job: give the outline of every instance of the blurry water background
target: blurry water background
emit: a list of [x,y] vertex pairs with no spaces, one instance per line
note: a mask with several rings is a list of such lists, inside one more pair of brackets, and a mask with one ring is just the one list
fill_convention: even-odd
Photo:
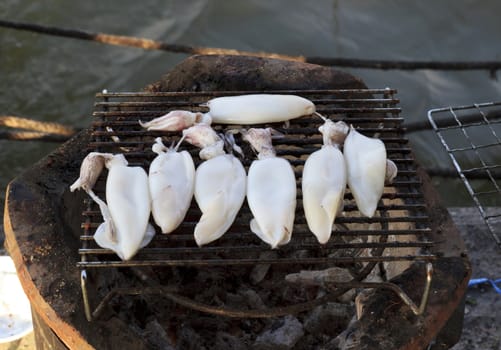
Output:
[[[264,51],[295,55],[376,59],[457,61],[500,60],[501,3],[493,0],[479,0],[406,1],[318,0],[314,1],[294,0],[273,1],[267,0],[163,0],[95,0],[79,1],[57,0],[1,0],[0,5],[0,18],[121,35],[128,35],[187,45],[219,47],[253,51]],[[105,89],[112,91],[137,91],[158,78],[184,59],[186,55],[105,45],[0,28],[0,115],[13,115],[83,127],[89,126],[95,93]],[[362,78],[370,88],[397,88],[403,115],[407,122],[425,120],[427,111],[432,108],[501,100],[501,83],[486,71],[471,71],[463,72],[422,70],[415,71],[352,69],[343,69]],[[59,145],[54,143],[6,141],[0,139],[0,209],[3,203],[8,182]],[[409,138],[419,161],[426,167],[453,167],[433,131],[410,133]],[[460,181],[435,178],[434,183],[439,189],[447,205],[472,205]]]

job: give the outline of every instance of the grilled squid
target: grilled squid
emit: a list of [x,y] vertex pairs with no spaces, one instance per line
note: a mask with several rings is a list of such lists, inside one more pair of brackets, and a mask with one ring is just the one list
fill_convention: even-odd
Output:
[[190,205],[194,190],[195,167],[191,156],[187,151],[177,152],[178,146],[174,147],[168,148],[162,143],[161,138],[157,138],[151,149],[158,155],[150,165],[148,178],[152,209],[152,215],[155,222],[161,229],[162,233],[170,233],[176,229],[182,222],[187,212]]
[[162,116],[153,119],[153,120],[146,122],[139,120],[139,124],[144,128],[148,130],[173,131],[180,131],[189,127],[197,123],[204,122],[210,124],[210,120],[206,120],[208,118],[201,113],[196,113],[188,111],[180,110],[174,110]]
[[104,167],[106,157],[110,157],[113,155],[108,153],[90,152],[83,160],[80,168],[80,172],[79,177],[70,187],[70,191],[73,192],[77,189],[81,188],[88,193],[91,192],[94,186]]
[[[94,235],[94,239],[99,246],[112,250],[123,260],[128,260],[134,256],[138,250],[148,244],[154,235],[154,229],[148,222],[150,214],[150,199],[148,181],[148,177],[144,169],[137,167],[129,167],[128,163],[123,154],[114,154],[92,152],[82,163],[79,179],[69,188],[73,191],[78,188],[83,188],[99,205],[104,221],[97,229]],[[108,174],[106,182],[106,198],[107,204],[95,195],[89,186],[94,184],[102,168],[100,164],[104,159],[104,164],[108,169]]]
[[391,184],[397,175],[398,173],[398,169],[395,163],[389,159],[387,159],[386,162],[386,169],[385,184]]
[[377,205],[383,193],[387,166],[392,167],[387,161],[386,150],[384,143],[378,139],[365,136],[358,132],[351,125],[350,130],[344,144],[344,155],[347,167],[348,175],[348,185],[355,199],[358,208],[361,213],[368,217],[372,217],[376,211]]
[[271,129],[256,129],[252,128],[245,132],[243,137],[258,153],[258,159],[253,161],[248,172],[247,199],[250,209],[254,217],[250,223],[251,231],[273,248],[286,244],[290,241],[293,228],[296,204],[296,182],[294,172],[289,162],[282,158],[277,157],[271,141]]
[[209,112],[203,114],[180,110],[172,111],[165,115],[154,119],[148,122],[139,121],[141,126],[149,130],[180,131],[198,123],[211,124],[212,121],[222,124],[255,124],[288,121],[292,119],[311,114],[315,112],[315,106],[309,99],[294,95],[268,94],[248,94],[244,95],[219,97],[209,100],[205,105],[209,108]]
[[114,233],[113,221],[107,204],[94,193],[93,188],[105,165],[105,159],[110,159],[113,155],[109,153],[90,152],[83,160],[80,169],[79,177],[70,187],[70,191],[73,192],[78,189],[83,189],[94,201],[99,206],[103,219],[107,226],[106,229],[110,237],[114,237]]
[[311,114],[315,112],[315,105],[309,100],[299,96],[293,95],[267,94],[249,94],[246,95],[219,97],[212,99],[207,102],[211,119],[216,123],[227,124],[256,124],[287,121],[292,119]]
[[333,224],[337,214],[342,210],[344,194],[346,186],[347,180],[345,161],[343,155],[339,149],[344,140],[349,129],[347,125],[342,121],[335,123],[330,120],[326,119],[325,122],[319,129],[323,136],[323,145],[321,149],[314,152],[307,159],[304,166],[302,178],[302,183],[303,205],[306,219],[309,229],[317,238],[320,244],[326,244],[331,235]]
[[183,131],[183,136],[186,141],[201,149],[198,156],[205,161],[198,166],[195,175],[195,184],[194,193],[195,199],[202,213],[200,220],[195,226],[194,235],[197,245],[202,246],[220,238],[231,226],[245,198],[246,186],[246,174],[242,163],[233,154],[226,154],[224,150],[224,142],[208,124],[198,124]]

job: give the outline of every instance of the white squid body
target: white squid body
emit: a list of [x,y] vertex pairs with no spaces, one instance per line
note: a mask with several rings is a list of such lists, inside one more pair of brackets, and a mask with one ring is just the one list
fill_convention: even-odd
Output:
[[339,127],[342,129],[341,133],[347,132],[348,128],[343,122],[334,123],[330,120],[326,120],[325,124],[319,128],[324,136],[324,144],[321,149],[311,154],[306,161],[303,169],[302,182],[303,204],[306,220],[309,228],[317,238],[320,244],[325,244],[330,238],[335,218],[338,213],[342,210],[344,194],[347,182],[347,176],[345,162],[343,155],[339,149],[338,142],[331,140],[332,132],[336,132]]
[[220,238],[230,228],[244,201],[246,189],[246,176],[245,169],[240,161],[231,154],[225,154],[223,150],[223,142],[209,126],[204,124],[199,124],[182,132],[188,142],[201,148],[200,157],[206,160],[196,168],[195,179],[195,187],[194,191],[195,199],[202,213],[201,217],[195,228],[194,233],[195,240],[198,246],[202,246]]
[[187,151],[177,152],[176,148],[168,148],[163,145],[160,138],[157,138],[155,143],[152,148],[158,155],[152,162],[149,169],[149,189],[151,198],[152,214],[155,222],[165,234],[170,233],[176,229],[182,222],[187,212],[190,205],[194,190],[195,167],[191,156]]
[[314,113],[315,111],[315,105],[309,100],[299,96],[293,95],[267,94],[249,94],[235,96],[219,97],[209,100],[206,104],[210,111],[204,114],[200,113],[180,110],[171,111],[165,115],[158,117],[148,122],[139,121],[140,125],[148,130],[179,131],[183,130],[198,123],[202,123],[210,125],[212,121],[223,124],[253,124],[277,122],[285,121]]
[[311,114],[315,112],[315,106],[310,100],[294,95],[266,94],[250,94],[246,95],[232,96],[213,98],[206,103],[209,108],[209,114],[213,121],[217,123],[228,124],[255,124],[286,121],[305,115]]
[[197,245],[201,246],[211,242],[221,237],[229,228],[234,221],[237,214],[242,205],[245,198],[246,180],[246,175],[244,167],[238,159],[232,155],[228,154],[223,154],[210,159],[202,163],[198,168],[196,172],[195,185],[195,199],[202,213],[201,217],[195,228],[194,234]]
[[121,154],[117,154],[106,160],[105,166],[109,169],[106,184],[106,199],[111,217],[113,230],[110,232],[110,225],[106,221],[98,227],[94,236],[96,243],[101,247],[113,250],[122,260],[128,260],[134,256],[138,250],[148,244],[154,235],[154,228],[148,222],[150,214],[150,199],[148,181],[148,177],[144,169],[137,167],[128,167],[125,157]]
[[258,160],[253,161],[248,171],[247,200],[251,211],[254,217],[250,223],[251,231],[274,249],[289,242],[292,234],[296,207],[296,182],[294,172],[289,162],[282,158],[276,157],[271,142],[271,129],[249,129],[244,137],[258,152]]
[[361,213],[368,217],[372,217],[376,211],[377,205],[383,193],[386,173],[387,162],[386,149],[384,144],[380,139],[366,137],[358,132],[351,126],[350,131],[344,143],[344,155],[347,167],[348,175],[348,185],[355,199],[358,208]]

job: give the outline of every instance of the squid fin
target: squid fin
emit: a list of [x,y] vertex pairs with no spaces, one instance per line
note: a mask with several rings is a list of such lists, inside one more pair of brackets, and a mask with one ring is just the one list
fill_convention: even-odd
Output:
[[342,201],[342,194],[339,193],[339,191],[333,190],[329,190],[325,195],[323,198],[321,202],[321,206],[325,212],[329,220],[333,221],[339,210],[340,205],[340,201]]
[[255,234],[262,240],[271,246],[272,249],[276,249],[280,242],[277,242],[263,232],[260,227],[255,218],[252,218],[250,222],[250,227],[251,231]]
[[220,190],[209,205],[205,210],[195,228],[195,232],[194,234],[197,245],[200,246],[211,242],[222,236],[226,231],[229,226],[227,222],[228,221],[224,214],[226,211],[226,196],[224,192]]
[[94,239],[97,244],[101,247],[107,249],[113,250],[123,261],[124,259],[123,254],[120,253],[119,249],[119,245],[115,238],[114,240],[110,232],[110,222],[106,221],[99,225],[94,235]]
[[150,224],[148,224],[146,230],[143,240],[140,245],[140,248],[142,248],[148,245],[151,241],[156,233],[154,227]]

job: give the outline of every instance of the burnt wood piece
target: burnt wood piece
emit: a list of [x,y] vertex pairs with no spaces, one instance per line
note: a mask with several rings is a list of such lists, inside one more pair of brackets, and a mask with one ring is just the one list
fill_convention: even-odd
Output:
[[[73,349],[104,349],[111,348],[134,349],[148,349],[150,344],[131,329],[126,322],[110,313],[103,319],[88,323],[85,318],[82,303],[79,272],[75,265],[79,258],[78,254],[81,216],[84,193],[69,193],[69,185],[77,178],[81,161],[87,152],[86,147],[89,141],[89,130],[84,130],[12,181],[7,190],[4,220],[7,250],[13,259],[23,287],[40,321],[44,322],[67,347]],[[354,89],[367,88],[361,80],[350,75],[326,67],[268,59],[226,56],[195,56],[187,59],[176,67],[160,81],[148,87],[148,91],[174,90],[183,91],[216,90],[303,89]],[[452,261],[459,263],[458,272],[449,276],[452,290],[434,295],[425,318],[434,322],[416,322],[408,325],[418,329],[411,334],[427,334],[425,341],[433,339],[457,305],[455,296],[462,296],[466,287],[464,281],[469,271],[466,259],[455,249],[447,254],[456,257],[439,262],[438,267]],[[447,214],[437,218],[443,240],[460,241]],[[384,293],[380,296],[375,293],[375,298],[390,304],[386,305],[392,310],[393,298]],[[436,195],[430,184],[430,189],[424,193],[426,200]],[[419,346],[420,342],[412,337],[406,344]],[[377,310],[385,311],[384,305],[379,305]],[[374,305],[371,298],[367,304]]]

